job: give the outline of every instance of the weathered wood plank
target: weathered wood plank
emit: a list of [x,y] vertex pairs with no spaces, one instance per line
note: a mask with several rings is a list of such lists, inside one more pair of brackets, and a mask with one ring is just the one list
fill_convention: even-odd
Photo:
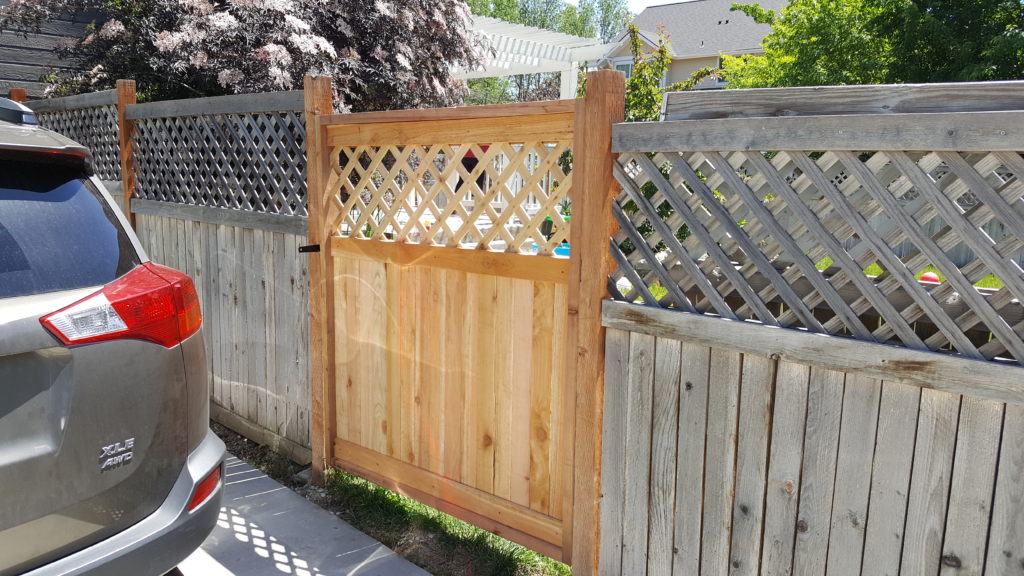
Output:
[[647,561],[649,530],[649,504],[651,461],[651,433],[655,368],[655,337],[634,333],[630,338],[630,359],[628,367],[628,390],[626,414],[626,442],[630,449],[626,452],[622,558],[622,574],[643,574],[647,568]]
[[829,535],[826,574],[860,574],[869,503],[882,382],[853,374],[847,374],[840,427],[841,434],[839,442],[836,469],[835,493],[832,504],[831,525]]
[[228,114],[248,114],[277,111],[298,111],[304,109],[304,92],[300,90],[290,91],[270,92],[254,94],[244,94],[152,102],[132,105],[128,108],[127,115],[129,119],[173,118],[182,116]]
[[729,569],[729,551],[732,527],[733,491],[727,488],[735,485],[735,463],[742,354],[719,348],[711,348],[706,447],[704,465],[705,482],[708,489],[704,492],[701,556],[701,575],[726,575]]
[[679,429],[677,443],[679,468],[677,472],[675,523],[675,552],[672,574],[677,575],[699,574],[703,515],[703,502],[705,487],[705,473],[704,462],[705,454],[711,349],[683,341],[681,353],[681,378]]
[[799,510],[796,525],[796,541],[794,551],[794,575],[801,576],[819,575],[825,573],[835,485],[837,450],[839,446],[840,424],[842,414],[845,373],[818,368],[812,368],[808,390],[807,415],[800,489]]
[[730,576],[746,575],[755,576],[759,573],[761,556],[762,528],[765,517],[764,507],[768,462],[769,439],[771,428],[776,363],[766,358],[747,355],[743,356],[736,469],[737,473],[732,523],[733,527],[730,554]]
[[630,333],[622,330],[608,330],[606,336],[605,372],[606,376],[605,406],[602,429],[606,440],[602,444],[602,491],[599,572],[602,576],[614,576],[622,573],[622,550],[625,509],[625,486],[627,443],[626,433],[629,383],[628,372],[631,359],[629,352]]
[[760,573],[769,576],[790,576],[793,572],[793,555],[796,536],[796,527],[801,481],[801,464],[808,404],[809,367],[785,361],[779,361],[777,370],[765,509],[764,538]]
[[112,105],[116,104],[117,100],[117,90],[105,90],[77,95],[40,100],[36,100],[26,103],[27,106],[37,112],[51,112]]
[[664,98],[666,120],[688,120],[785,116],[884,114],[993,111],[995,110],[1024,110],[1024,83],[1017,81],[1000,82],[827,86],[748,89],[667,93]]
[[964,397],[961,404],[945,533],[942,546],[940,576],[967,575],[982,576],[985,564],[986,550],[999,453],[999,442],[1003,424],[1004,404]]
[[133,214],[150,214],[163,217],[254,229],[296,235],[305,235],[307,231],[308,219],[301,216],[287,216],[232,209],[182,204],[135,198],[131,204]]
[[678,438],[681,361],[681,343],[671,339],[657,339],[655,347],[654,385],[652,410],[650,479],[647,568],[647,576],[671,576],[672,570],[676,479],[678,466]]
[[922,393],[915,448],[900,574],[908,576],[931,575],[938,573],[940,564],[956,437],[957,421],[961,398],[956,395],[925,389]]
[[[994,362],[977,361],[949,355],[919,351],[837,337],[810,334],[796,330],[768,328],[755,322],[733,321],[606,300],[604,304],[604,325],[608,327],[685,340],[710,346],[723,346],[746,353],[769,356],[844,371],[857,372],[863,376],[1010,403],[1024,404],[1024,389],[1019,385],[1024,371],[1020,367]],[[965,373],[976,375],[970,379],[963,379],[960,375]]]
[[740,119],[685,120],[664,122],[643,122],[614,125],[613,153],[663,151],[680,152],[710,150],[889,150],[1012,151],[1024,149],[1024,112],[1017,111],[918,114],[780,117]]
[[1005,409],[1005,421],[1000,445],[999,462],[995,494],[993,503],[986,566],[987,573],[1000,576],[1019,574],[1024,567],[1024,406],[1007,405]]

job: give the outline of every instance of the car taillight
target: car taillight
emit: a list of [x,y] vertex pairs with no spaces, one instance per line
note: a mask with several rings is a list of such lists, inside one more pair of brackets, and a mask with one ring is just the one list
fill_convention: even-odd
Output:
[[219,484],[221,477],[220,466],[208,474],[196,487],[188,506],[188,511],[191,512],[201,504],[206,501],[215,490]]
[[77,345],[110,340],[131,339],[150,341],[169,348],[178,344],[196,332],[202,323],[199,301],[193,282],[188,276],[178,271],[151,263],[145,263],[91,295],[67,307],[41,318],[40,322],[65,345]]

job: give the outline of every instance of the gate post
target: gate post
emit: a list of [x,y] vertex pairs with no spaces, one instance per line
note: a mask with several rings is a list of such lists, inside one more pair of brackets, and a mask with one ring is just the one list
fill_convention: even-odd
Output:
[[309,255],[310,307],[310,349],[311,423],[310,438],[312,457],[312,480],[318,484],[323,484],[325,468],[330,464],[333,440],[334,405],[329,391],[334,384],[329,377],[330,363],[329,346],[333,345],[329,338],[328,324],[330,320],[328,299],[333,297],[329,261],[330,234],[327,230],[324,216],[326,183],[330,168],[324,135],[318,118],[333,111],[333,89],[330,77],[315,77],[307,75],[304,80],[304,120],[306,125],[308,245],[320,247],[320,251]]
[[27,101],[27,97],[26,90],[22,88],[11,88],[9,91],[9,99],[15,102],[23,103]]
[[575,389],[575,433],[572,463],[574,483],[571,502],[567,502],[566,518],[572,518],[571,525],[566,526],[564,539],[574,574],[596,574],[598,566],[601,470],[600,466],[604,381],[604,357],[605,335],[601,314],[602,301],[608,297],[608,277],[615,268],[609,249],[609,241],[616,229],[611,210],[612,200],[620,191],[613,174],[614,157],[611,151],[612,124],[624,121],[625,79],[623,72],[613,70],[600,70],[588,73],[586,96],[576,102],[572,198],[573,224],[570,230],[572,251],[569,270],[569,326],[568,365]]
[[135,217],[131,210],[131,201],[134,193],[135,183],[135,169],[133,144],[134,134],[134,122],[126,117],[127,106],[137,102],[135,80],[118,79],[116,83],[116,100],[120,158],[120,167],[123,197],[123,208],[125,215],[133,229],[135,228]]

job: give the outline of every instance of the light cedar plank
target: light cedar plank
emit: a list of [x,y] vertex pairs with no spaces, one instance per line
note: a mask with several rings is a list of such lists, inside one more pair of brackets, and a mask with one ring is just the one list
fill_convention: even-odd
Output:
[[760,565],[766,482],[768,463],[768,452],[776,363],[766,358],[745,354],[743,359],[739,414],[739,429],[737,449],[735,503],[733,508],[732,535],[730,554],[730,575],[758,575]]
[[710,348],[683,341],[681,355],[680,421],[678,435],[678,463],[674,532],[677,552],[673,564],[673,575],[678,576],[699,574],[702,526],[702,509],[705,485],[704,470],[710,362]]
[[921,389],[910,385],[891,382],[883,382],[877,428],[877,435],[864,544],[862,575],[895,576],[899,574],[900,555],[904,536],[909,486],[913,460],[914,444],[921,393]]
[[[551,456],[551,500],[553,504],[551,508],[551,515],[571,524],[573,504],[572,497],[573,467],[572,463],[573,453],[572,446],[575,431],[574,412],[575,383],[568,378],[566,366],[568,317],[567,312],[567,285],[551,283],[555,301],[552,306],[552,367],[551,371],[552,385],[552,414],[554,425],[552,429],[555,434]],[[571,530],[565,530],[564,535],[571,538]]]
[[476,378],[474,396],[476,407],[476,434],[474,443],[476,471],[476,488],[492,494],[494,489],[495,455],[495,386],[494,375],[495,357],[499,353],[496,349],[496,332],[499,328],[495,323],[494,307],[497,301],[497,278],[488,276],[475,275],[477,279],[480,296],[477,302],[476,319],[479,329],[478,345],[474,360],[481,377]]
[[334,363],[334,381],[326,384],[335,387],[335,413],[326,416],[335,419],[335,430],[338,438],[355,443],[348,428],[348,418],[352,411],[351,404],[351,390],[352,376],[351,367],[353,351],[351,344],[351,332],[356,327],[348,322],[354,313],[352,310],[354,294],[350,297],[348,293],[348,280],[350,261],[343,256],[333,255],[334,265],[334,272],[337,276],[333,284],[332,293],[327,296],[334,299],[334,317],[326,321],[335,324],[334,341],[328,342],[328,347],[332,352],[330,361]]
[[463,316],[466,329],[465,349],[468,369],[467,374],[463,420],[465,431],[463,441],[461,471],[464,485],[477,486],[477,459],[480,427],[477,415],[477,405],[479,380],[485,376],[479,364],[486,337],[482,331],[479,320],[480,300],[485,297],[481,294],[480,274],[467,274],[467,290]]
[[377,263],[364,260],[356,264],[358,283],[356,300],[359,304],[354,336],[359,340],[359,354],[351,359],[352,363],[357,366],[354,386],[357,390],[358,401],[354,407],[359,411],[353,415],[353,422],[358,428],[356,436],[361,446],[374,450],[376,438],[374,420],[375,389],[380,383],[374,379],[374,354],[373,323],[379,323],[381,318],[378,314],[378,308],[373,288],[373,276]]
[[345,265],[346,273],[340,277],[336,276],[335,282],[343,281],[346,285],[346,297],[351,300],[347,311],[345,344],[348,379],[345,385],[348,392],[348,410],[343,422],[339,420],[338,425],[348,427],[348,440],[364,447],[361,418],[365,411],[363,406],[364,398],[364,361],[366,350],[361,334],[362,322],[374,320],[365,317],[366,307],[363,300],[361,269],[362,261],[346,260]]
[[530,487],[532,478],[533,428],[531,423],[534,386],[550,386],[550,374],[544,374],[541,368],[546,358],[550,366],[550,345],[549,339],[544,347],[545,338],[550,339],[550,320],[546,335],[542,330],[544,311],[550,319],[550,304],[545,311],[535,290],[538,285],[528,281],[514,281],[514,346],[512,352],[513,376],[512,380],[511,431],[510,446],[512,454],[511,500],[521,505],[530,506]]
[[727,574],[729,569],[729,550],[732,526],[732,511],[734,496],[735,466],[739,397],[742,355],[737,352],[712,348],[709,381],[708,413],[705,470],[706,489],[704,496],[701,557],[701,576]]
[[812,368],[808,392],[807,419],[801,480],[799,511],[796,526],[796,542],[794,552],[794,576],[824,575],[835,484],[836,462],[842,412],[845,374],[841,372],[816,368]]
[[[496,278],[497,299],[490,313],[495,316],[495,348],[493,380],[495,388],[495,423],[494,446],[495,450],[494,487],[494,494],[505,499],[511,498],[512,456],[512,424],[511,420],[514,329],[514,314],[523,312],[513,310],[513,280],[505,278]],[[537,511],[547,513],[546,489],[542,501],[538,501]]]
[[409,464],[420,465],[419,455],[417,407],[416,397],[419,368],[418,357],[418,335],[421,328],[417,314],[420,295],[417,288],[417,270],[410,268],[400,268],[400,285],[399,314],[402,346],[400,384],[402,401],[401,416],[402,420],[401,439],[401,449],[402,459]]
[[533,116],[499,117],[480,119],[453,119],[442,123],[422,121],[348,125],[332,125],[327,128],[327,142],[329,146],[383,146],[390,145],[409,146],[413,145],[454,144],[470,142],[496,142],[565,141],[573,139],[574,113],[560,113]]
[[[650,476],[647,575],[652,576],[671,576],[672,571],[676,473],[677,469],[681,350],[681,343],[674,339],[655,339],[654,378],[651,435],[652,433]],[[606,370],[606,388],[608,383]]]
[[804,453],[804,435],[807,418],[810,367],[804,365],[780,360],[777,369],[765,509],[764,537],[761,565],[761,573],[765,576],[790,576],[793,572],[793,558],[801,480],[801,464]]
[[327,116],[322,119],[322,125],[342,125],[376,123],[388,123],[422,121],[443,121],[472,118],[480,119],[513,116],[532,116],[544,114],[572,113],[577,102],[573,99],[480,106],[424,109],[346,114]]
[[900,574],[904,576],[934,575],[938,572],[941,555],[956,435],[957,420],[961,396],[930,390],[923,390],[922,394],[911,479],[905,535]]
[[625,482],[622,555],[622,574],[643,574],[647,567],[651,449],[651,435],[655,350],[655,337],[635,333],[630,336],[630,355],[626,385],[628,389],[625,432],[628,449],[625,456]]
[[625,477],[627,446],[626,432],[629,382],[628,371],[630,363],[629,346],[630,332],[611,329],[606,332],[605,367],[605,406],[603,417],[604,440],[602,444],[602,487],[599,574],[603,576],[614,576],[622,574],[622,550],[625,507]]
[[987,573],[996,576],[1020,575],[1024,568],[1024,406],[1008,404],[1005,408],[1005,420],[999,456],[999,465],[990,528],[986,567]]
[[469,337],[464,315],[467,299],[468,273],[454,271],[446,271],[443,289],[444,307],[445,311],[440,338],[443,346],[444,396],[443,410],[444,414],[444,476],[462,482],[461,469],[466,431],[464,418],[466,389],[469,381],[466,342]]
[[441,343],[444,313],[443,288],[445,281],[445,271],[421,267],[418,271],[420,283],[418,293],[421,302],[420,361],[420,376],[418,392],[419,408],[419,422],[421,466],[434,473],[441,474],[443,465],[441,443],[443,435],[443,389],[442,366],[444,362]]
[[529,426],[529,507],[536,510],[547,513],[551,505],[551,455],[552,419],[551,405],[554,380],[551,376],[553,367],[552,358],[552,331],[554,324],[554,309],[555,290],[553,284],[537,282],[534,286],[534,310],[532,332],[534,347],[530,393]]
[[840,428],[840,437],[836,468],[835,494],[833,500],[827,559],[827,574],[860,574],[864,542],[864,532],[867,519],[881,390],[881,382],[855,374],[847,374]]
[[366,385],[372,404],[369,411],[372,418],[371,427],[367,431],[372,439],[371,447],[381,453],[387,453],[386,431],[387,409],[387,364],[388,360],[387,347],[388,311],[386,265],[382,263],[364,263],[360,266],[369,265],[369,273],[365,279],[370,296],[365,302],[371,309],[375,320],[360,326],[369,341],[370,354],[361,360],[369,363]]
[[568,260],[563,258],[546,257],[461,248],[432,246],[336,237],[332,239],[332,249],[355,257],[405,266],[426,266],[470,273],[485,274],[511,278],[562,283],[567,283]]
[[415,488],[419,491],[464,508],[469,509],[498,523],[531,535],[538,539],[557,545],[560,541],[562,529],[561,523],[554,519],[479,490],[457,483],[418,467],[391,458],[355,444],[336,439],[335,444],[346,457],[345,461],[370,471],[397,484]]
[[387,350],[386,355],[387,360],[386,373],[383,383],[386,389],[386,419],[384,423],[384,432],[386,436],[386,455],[396,458],[401,458],[402,400],[401,378],[402,356],[403,351],[400,315],[401,281],[401,269],[397,266],[387,265],[385,269],[386,315],[385,325]]
[[979,576],[983,574],[987,540],[999,451],[999,443],[1003,420],[1004,404],[963,396],[959,419],[952,481],[947,513],[945,534],[942,546],[942,561],[939,574],[943,576],[966,575]]

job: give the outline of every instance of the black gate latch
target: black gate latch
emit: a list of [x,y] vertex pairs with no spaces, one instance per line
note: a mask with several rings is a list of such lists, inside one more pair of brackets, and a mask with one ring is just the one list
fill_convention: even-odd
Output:
[[305,245],[298,248],[298,253],[316,253],[320,252],[320,244],[314,244],[312,245]]

